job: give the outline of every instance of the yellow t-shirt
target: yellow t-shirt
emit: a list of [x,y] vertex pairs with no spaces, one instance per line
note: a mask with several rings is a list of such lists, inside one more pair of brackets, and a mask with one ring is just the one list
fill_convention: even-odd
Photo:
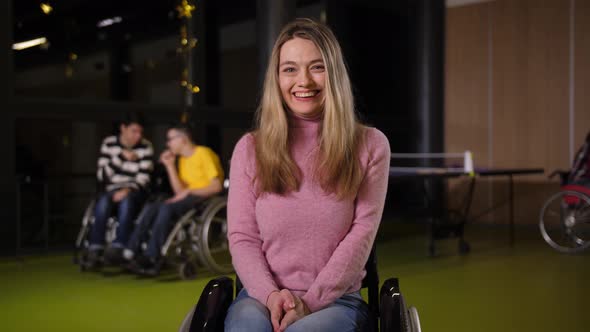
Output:
[[180,156],[178,165],[179,169],[179,178],[187,185],[189,189],[198,189],[206,187],[209,185],[212,179],[217,178],[223,183],[224,177],[223,170],[221,166],[219,158],[215,152],[209,148],[204,146],[196,146],[192,155],[188,157]]

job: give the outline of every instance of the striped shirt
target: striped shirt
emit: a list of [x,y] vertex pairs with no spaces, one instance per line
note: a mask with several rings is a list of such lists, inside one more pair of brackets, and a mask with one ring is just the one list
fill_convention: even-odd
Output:
[[106,192],[123,188],[146,189],[150,182],[150,175],[153,169],[153,157],[154,153],[152,145],[148,140],[143,139],[130,150],[138,156],[138,160],[128,160],[124,157],[123,152],[126,148],[121,143],[118,136],[109,136],[103,140],[100,150],[100,156],[98,160],[97,178],[100,182],[105,184]]

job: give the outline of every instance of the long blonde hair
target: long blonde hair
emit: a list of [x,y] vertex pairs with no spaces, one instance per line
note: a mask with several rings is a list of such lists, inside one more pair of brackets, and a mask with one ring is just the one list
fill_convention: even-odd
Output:
[[284,43],[297,37],[312,41],[320,52],[326,68],[325,97],[322,126],[319,135],[320,150],[315,162],[315,178],[326,192],[335,194],[340,198],[355,196],[362,179],[358,150],[362,139],[363,126],[358,122],[354,109],[354,101],[350,82],[340,46],[331,30],[326,26],[309,19],[296,19],[283,28],[274,45],[265,77],[262,99],[257,111],[257,127],[254,132],[256,152],[257,170],[256,178],[260,191],[282,194],[299,189],[301,172],[289,153],[289,127],[286,106],[282,98],[279,86],[278,70],[280,51]]

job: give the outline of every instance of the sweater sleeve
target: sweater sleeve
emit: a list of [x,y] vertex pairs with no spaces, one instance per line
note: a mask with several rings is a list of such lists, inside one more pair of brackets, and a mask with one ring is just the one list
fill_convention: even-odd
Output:
[[320,272],[308,290],[301,298],[313,313],[332,303],[350,288],[363,272],[366,261],[370,253],[381,219],[387,190],[390,159],[390,149],[388,141],[384,134],[375,129],[368,129],[366,145],[368,152],[368,162],[365,173],[355,200],[354,217],[350,230],[337,247],[326,265]]
[[227,215],[228,215],[228,237],[232,262],[237,274],[251,297],[255,298],[264,305],[271,292],[278,289],[270,270],[262,248],[262,242],[256,219],[255,209],[257,196],[254,184],[255,165],[254,160],[254,139],[250,133],[240,139],[235,148],[231,160]]

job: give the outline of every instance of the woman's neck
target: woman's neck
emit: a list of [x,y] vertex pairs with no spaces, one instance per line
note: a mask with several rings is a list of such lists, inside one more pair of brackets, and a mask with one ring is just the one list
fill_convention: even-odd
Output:
[[323,113],[319,113],[315,115],[308,117],[303,116],[292,112],[288,112],[288,119],[290,128],[305,128],[310,129],[317,130],[321,124],[323,119]]

